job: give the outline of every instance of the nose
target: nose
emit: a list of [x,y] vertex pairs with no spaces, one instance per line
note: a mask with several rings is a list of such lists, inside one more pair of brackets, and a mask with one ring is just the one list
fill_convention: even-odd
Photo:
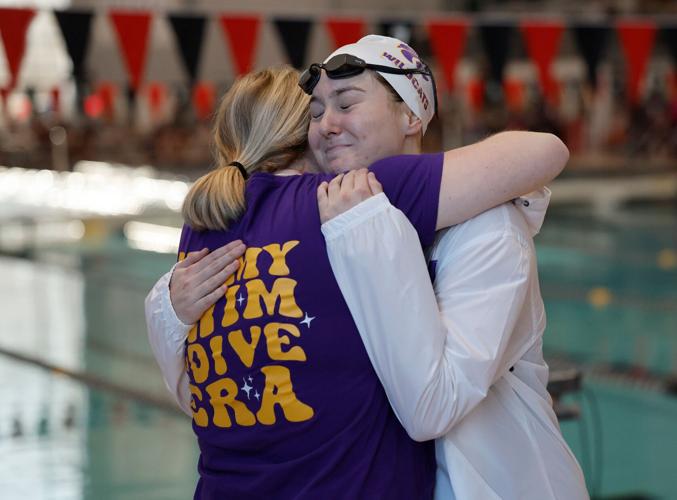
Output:
[[340,124],[340,120],[338,114],[334,112],[329,106],[324,111],[321,119],[319,128],[320,132],[324,137],[328,137],[332,135],[336,135],[340,133],[341,129]]

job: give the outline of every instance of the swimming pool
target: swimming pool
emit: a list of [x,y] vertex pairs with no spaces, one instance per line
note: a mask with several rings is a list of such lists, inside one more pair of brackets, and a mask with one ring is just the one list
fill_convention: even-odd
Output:
[[[143,321],[143,298],[156,279],[175,261],[172,255],[130,249],[120,231],[113,231],[104,242],[45,247],[31,252],[30,259],[0,258],[0,291],[3,321],[0,325],[0,375],[10,382],[2,385],[0,413],[0,497],[7,498],[177,499],[190,497],[196,480],[197,451],[189,420],[173,406],[149,352]],[[548,314],[548,327],[543,346],[549,359],[578,363],[585,372],[583,392],[568,397],[568,402],[580,405],[582,418],[562,422],[563,432],[583,465],[591,490],[604,496],[634,493],[659,498],[677,498],[674,464],[677,457],[677,397],[667,389],[671,378],[677,375],[677,211],[674,206],[634,206],[604,217],[592,217],[585,209],[552,208],[537,243],[542,290]]]

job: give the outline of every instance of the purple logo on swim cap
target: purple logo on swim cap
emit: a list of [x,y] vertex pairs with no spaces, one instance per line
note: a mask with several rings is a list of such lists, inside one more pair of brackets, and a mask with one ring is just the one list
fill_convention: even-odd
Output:
[[[411,63],[415,64],[417,69],[419,69],[424,66],[416,52],[411,47],[404,43],[400,43],[398,46],[403,56]],[[424,80],[429,81],[426,74],[421,75]]]
[[413,63],[414,62],[414,58],[419,59],[418,56],[414,50],[406,44],[401,42],[398,46],[398,48],[400,48],[403,55],[408,61]]

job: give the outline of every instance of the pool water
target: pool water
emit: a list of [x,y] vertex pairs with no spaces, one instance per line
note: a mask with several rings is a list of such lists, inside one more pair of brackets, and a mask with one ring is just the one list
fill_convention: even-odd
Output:
[[537,241],[540,279],[548,317],[548,325],[544,339],[545,357],[574,360],[585,369],[584,391],[573,399],[581,406],[582,419],[562,423],[562,431],[584,468],[590,492],[606,496],[635,494],[639,498],[677,498],[677,393],[666,388],[677,375],[677,210],[673,207],[648,207],[636,206],[606,217],[592,218],[586,212],[552,210]]
[[[29,259],[0,258],[0,318],[0,375],[6,381],[0,388],[0,499],[190,499],[196,480],[197,449],[188,418],[173,405],[149,350],[144,326],[143,299],[155,280],[174,263],[174,256],[130,249],[121,236],[112,237],[102,245],[40,249]],[[569,396],[566,402],[580,407],[581,418],[561,422],[563,433],[581,462],[591,491],[598,497],[677,498],[677,397],[665,388],[677,373],[677,210],[673,207],[631,207],[608,216],[593,217],[584,210],[552,208],[536,241],[542,290],[549,318],[544,343],[547,358],[579,364],[585,374],[583,391]]]

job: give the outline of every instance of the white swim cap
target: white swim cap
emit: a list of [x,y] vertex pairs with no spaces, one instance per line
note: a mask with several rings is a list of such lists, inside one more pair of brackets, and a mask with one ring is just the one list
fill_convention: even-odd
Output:
[[[325,63],[334,56],[341,54],[349,54],[363,59],[366,63],[401,68],[421,69],[425,66],[415,51],[405,43],[395,38],[377,35],[367,35],[355,43],[342,46],[335,51],[326,59]],[[416,116],[420,118],[422,123],[422,130],[424,134],[435,113],[435,99],[433,82],[430,75],[417,74],[399,75],[377,71],[392,87]]]

